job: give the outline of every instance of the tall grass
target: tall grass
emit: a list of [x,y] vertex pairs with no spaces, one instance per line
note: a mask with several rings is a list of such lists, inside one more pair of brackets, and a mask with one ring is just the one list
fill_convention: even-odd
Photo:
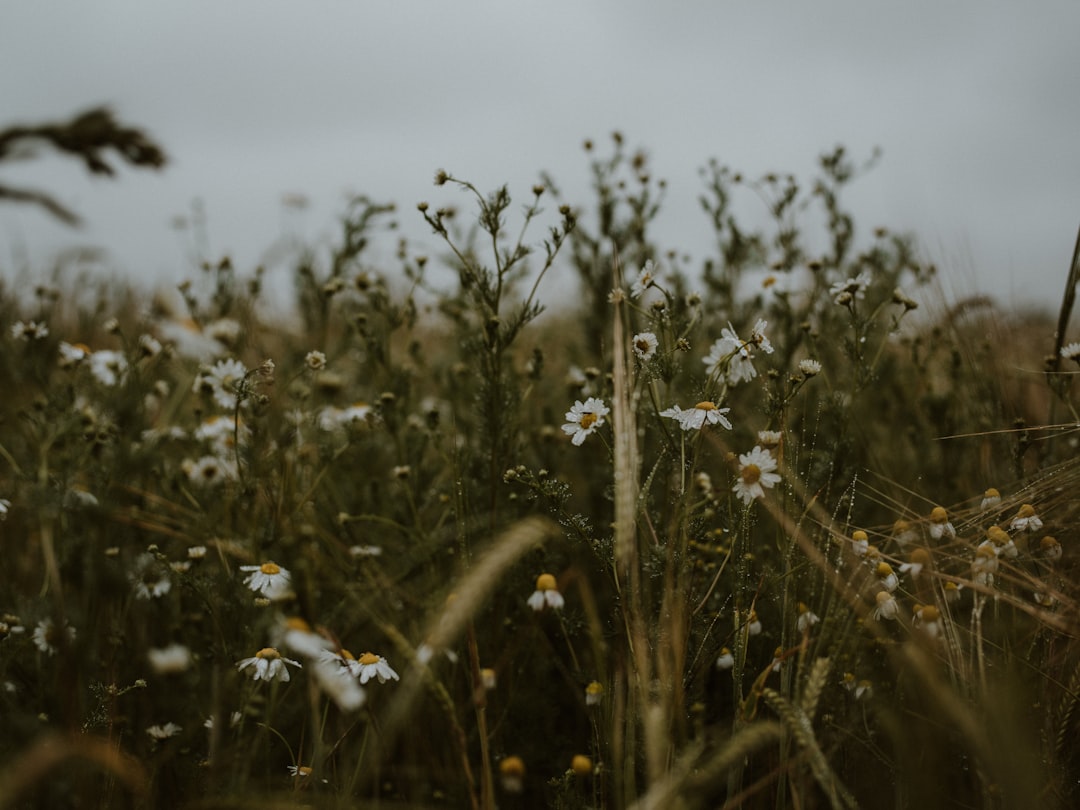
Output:
[[[651,240],[665,186],[617,135],[606,152],[589,143],[594,201],[565,200],[552,177],[533,188],[519,214],[506,187],[487,194],[446,172],[436,174],[438,202],[418,205],[440,248],[434,259],[401,242],[396,267],[367,260],[394,208],[358,197],[330,257],[298,256],[293,307],[283,316],[262,300],[262,276],[209,260],[173,304],[106,280],[77,292],[61,280],[28,297],[0,294],[0,488],[5,564],[0,571],[0,703],[5,721],[0,806],[391,807],[1068,807],[1076,803],[1077,598],[1073,568],[1077,499],[1074,347],[1046,315],[1003,312],[986,299],[947,303],[913,239],[883,229],[861,234],[842,194],[860,170],[841,149],[824,156],[808,184],[781,174],[750,181],[714,162],[704,170],[703,210],[716,235],[716,253],[696,268]],[[760,198],[772,227],[746,229],[731,211],[737,193]],[[582,303],[543,313],[545,289],[573,282]],[[436,263],[455,271],[449,289],[429,282]]]

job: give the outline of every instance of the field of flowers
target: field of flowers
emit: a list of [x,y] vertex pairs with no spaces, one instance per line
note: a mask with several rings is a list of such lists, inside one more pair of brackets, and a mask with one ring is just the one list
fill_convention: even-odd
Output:
[[[1080,802],[1076,564],[1080,349],[1048,315],[1003,312],[986,299],[947,302],[913,239],[882,228],[858,232],[842,191],[862,171],[841,148],[821,157],[819,175],[804,182],[780,173],[751,181],[714,162],[703,169],[702,220],[715,231],[715,254],[699,264],[656,245],[649,233],[666,188],[617,134],[607,147],[587,144],[595,198],[569,201],[548,176],[513,203],[508,188],[486,193],[440,170],[431,201],[405,213],[360,197],[346,210],[334,250],[297,255],[288,307],[265,300],[263,272],[213,258],[174,293],[149,294],[116,281],[61,275],[0,287],[0,723],[0,807],[225,807],[682,808],[1071,807]],[[430,258],[401,240],[393,267],[369,259],[397,216],[423,217],[441,248]],[[772,224],[747,229],[731,213],[735,195],[757,196]],[[553,279],[578,301],[543,311]]]

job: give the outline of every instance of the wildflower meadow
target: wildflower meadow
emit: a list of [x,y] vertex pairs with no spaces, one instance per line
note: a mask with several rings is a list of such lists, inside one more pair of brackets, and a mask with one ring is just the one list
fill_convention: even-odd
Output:
[[[712,256],[695,259],[658,245],[651,233],[667,187],[619,134],[585,148],[592,196],[571,200],[543,173],[532,188],[484,189],[439,170],[429,199],[402,207],[357,196],[344,211],[333,247],[295,251],[285,302],[267,295],[267,271],[211,256],[176,288],[153,291],[125,281],[46,268],[0,286],[0,807],[239,808],[1066,808],[1080,805],[1077,546],[1080,335],[1070,325],[1071,293],[1058,313],[1006,311],[982,296],[949,301],[915,237],[857,221],[843,194],[869,167],[839,148],[822,155],[815,177],[745,177],[715,161],[701,170],[701,225],[715,236]],[[392,227],[408,217],[431,233],[422,251]],[[762,215],[749,225],[734,214],[735,200],[752,201]]]

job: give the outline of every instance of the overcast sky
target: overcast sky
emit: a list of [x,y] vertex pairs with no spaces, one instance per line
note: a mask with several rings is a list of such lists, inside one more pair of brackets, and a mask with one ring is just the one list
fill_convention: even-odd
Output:
[[[349,190],[399,204],[406,232],[434,245],[414,209],[416,201],[465,202],[432,185],[433,170],[443,167],[487,190],[506,182],[523,202],[543,169],[586,203],[585,137],[602,142],[614,128],[650,154],[655,174],[669,181],[668,207],[656,233],[663,245],[701,257],[710,245],[708,224],[697,205],[700,168],[712,157],[751,176],[775,169],[808,178],[818,154],[843,142],[855,157],[883,149],[880,167],[858,181],[849,197],[858,224],[914,231],[956,295],[987,291],[1005,304],[1058,301],[1080,221],[1080,2],[842,2],[756,3],[554,0],[539,2],[363,2],[359,0],[188,0],[177,2],[6,2],[0,12],[0,125],[64,118],[91,105],[110,104],[124,121],[142,125],[165,146],[173,161],[163,174],[124,171],[119,182],[87,179],[76,164],[53,157],[0,169],[0,181],[51,189],[87,219],[80,231],[68,231],[37,211],[0,205],[0,268],[48,266],[59,249],[72,244],[101,244],[111,253],[110,268],[176,281],[190,272],[181,237],[169,224],[200,198],[206,207],[211,255],[229,254],[242,270],[255,266],[285,230],[315,241],[328,239]],[[285,193],[303,193],[312,203],[302,217],[284,215],[280,201]]]

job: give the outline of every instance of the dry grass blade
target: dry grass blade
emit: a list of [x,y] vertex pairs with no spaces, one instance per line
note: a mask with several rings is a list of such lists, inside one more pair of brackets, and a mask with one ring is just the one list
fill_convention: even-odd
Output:
[[36,784],[47,778],[48,774],[59,766],[72,760],[81,759],[96,765],[125,785],[131,793],[141,796],[145,795],[148,785],[147,775],[141,765],[103,740],[87,736],[65,738],[59,735],[50,734],[42,737],[13,761],[0,775],[0,808],[13,806],[20,796],[33,789]]
[[[473,562],[468,571],[456,585],[454,591],[456,598],[450,601],[430,623],[428,642],[433,649],[445,649],[452,646],[464,631],[468,622],[480,609],[490,594],[500,582],[504,573],[526,553],[560,532],[558,526],[547,518],[531,517],[512,525],[496,539],[489,550]],[[387,741],[404,730],[422,685],[422,678],[417,677],[406,680],[392,704],[385,730]]]

